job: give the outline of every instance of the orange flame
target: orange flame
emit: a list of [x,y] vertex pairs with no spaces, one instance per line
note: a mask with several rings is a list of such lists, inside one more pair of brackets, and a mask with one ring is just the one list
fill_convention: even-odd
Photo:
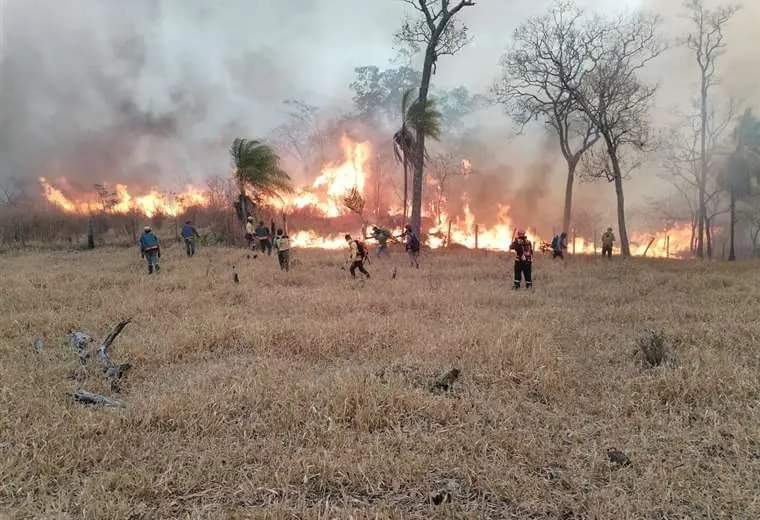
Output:
[[[173,195],[162,193],[155,189],[140,195],[132,195],[125,184],[116,184],[113,197],[109,197],[112,203],[107,204],[105,211],[115,214],[124,214],[135,211],[150,218],[160,213],[170,216],[177,216],[189,207],[208,205],[208,196],[204,191],[188,184],[183,192]],[[48,202],[66,212],[83,215],[89,214],[94,211],[103,210],[103,203],[97,199],[96,194],[89,194],[75,199],[68,197],[59,189],[55,187],[42,176],[39,180],[45,197]]]

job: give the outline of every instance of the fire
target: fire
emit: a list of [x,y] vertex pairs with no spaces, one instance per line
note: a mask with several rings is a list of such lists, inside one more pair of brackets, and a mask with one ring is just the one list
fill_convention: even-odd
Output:
[[369,142],[355,142],[345,135],[340,139],[344,157],[342,162],[325,166],[310,186],[300,189],[293,195],[269,202],[281,209],[300,209],[308,207],[315,209],[325,217],[332,218],[346,214],[348,210],[343,206],[343,197],[354,188],[363,195],[368,175],[367,164],[371,156],[371,147]]
[[307,248],[332,249],[346,249],[347,245],[344,237],[345,233],[336,235],[322,236],[312,231],[299,231],[289,236],[291,243],[294,247]]
[[[477,243],[477,248],[497,250],[507,250],[517,232],[517,227],[509,216],[510,207],[506,205],[498,205],[497,222],[490,226],[478,225],[476,234],[476,220],[467,201],[463,208],[464,217],[451,219],[445,212],[441,213],[441,224],[433,227],[428,232],[428,238],[427,245],[434,249],[445,245],[449,229],[449,222],[451,222],[451,243],[461,245],[470,248],[475,248]],[[536,244],[540,243],[540,238],[530,230],[526,230],[527,238]]]
[[133,195],[125,184],[116,184],[112,196],[109,195],[107,203],[99,199],[96,193],[85,194],[76,198],[67,197],[61,189],[55,187],[46,178],[42,177],[39,179],[45,199],[53,205],[68,213],[86,215],[96,211],[104,211],[116,214],[124,214],[135,211],[150,218],[159,213],[171,216],[176,216],[180,214],[186,209],[193,206],[207,206],[208,198],[204,191],[191,185],[186,186],[183,192],[175,194],[166,194],[154,189],[139,195]]

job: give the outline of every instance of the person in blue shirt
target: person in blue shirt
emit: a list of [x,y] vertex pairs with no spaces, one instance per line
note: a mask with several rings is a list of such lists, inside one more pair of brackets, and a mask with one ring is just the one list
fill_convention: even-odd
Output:
[[196,247],[195,240],[199,235],[196,229],[192,224],[192,221],[188,220],[183,226],[181,233],[181,235],[184,240],[186,248],[186,253],[188,257],[194,256]]
[[148,266],[148,274],[152,274],[154,271],[158,273],[160,269],[159,265],[160,251],[160,245],[158,237],[153,233],[150,226],[145,226],[144,231],[140,238],[139,242],[141,254],[141,257],[147,260]]

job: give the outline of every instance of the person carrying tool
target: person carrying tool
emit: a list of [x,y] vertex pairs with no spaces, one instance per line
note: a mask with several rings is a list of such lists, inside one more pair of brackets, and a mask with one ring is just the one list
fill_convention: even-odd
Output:
[[184,240],[186,248],[186,253],[188,257],[194,256],[196,247],[195,240],[200,237],[196,229],[192,224],[192,221],[188,220],[183,226],[181,233],[181,235]]
[[368,256],[368,251],[366,245],[361,241],[352,239],[351,234],[346,234],[345,239],[349,246],[349,255],[347,261],[347,265],[349,265],[349,270],[352,277],[356,279],[356,270],[358,269],[368,280],[370,277],[370,273],[364,268],[364,263]]
[[411,225],[407,224],[403,233],[399,238],[404,239],[405,248],[410,261],[410,266],[419,269],[419,255],[421,246],[420,241],[416,234],[415,234]]
[[514,281],[513,289],[518,290],[521,286],[522,279],[524,278],[526,284],[526,288],[532,289],[532,265],[533,249],[532,244],[528,239],[525,231],[519,230],[516,237],[510,245],[510,250],[515,250]]
[[615,240],[615,236],[611,227],[609,227],[606,231],[601,237],[602,243],[602,257],[606,256],[610,260],[612,256],[613,247]]
[[278,229],[274,242],[274,247],[277,252],[279,265],[282,270],[289,272],[289,263],[290,243],[288,235],[282,229]]
[[366,239],[374,239],[377,241],[378,245],[376,252],[376,256],[379,258],[384,252],[390,258],[390,251],[388,247],[388,242],[391,238],[392,234],[389,230],[376,226],[372,226],[372,234]]
[[160,245],[158,237],[153,233],[150,226],[145,226],[144,231],[139,240],[140,249],[142,258],[146,259],[148,266],[148,274],[158,273],[160,269],[159,263],[160,253]]

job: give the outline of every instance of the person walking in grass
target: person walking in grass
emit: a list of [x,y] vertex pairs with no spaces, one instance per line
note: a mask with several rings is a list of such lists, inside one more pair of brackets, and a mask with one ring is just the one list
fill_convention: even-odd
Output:
[[364,264],[368,255],[368,251],[366,245],[361,241],[352,239],[351,234],[346,234],[345,239],[349,246],[349,255],[347,261],[347,265],[349,265],[349,270],[352,277],[356,279],[356,270],[359,270],[368,280],[370,277],[370,273],[365,269]]
[[194,256],[196,248],[196,239],[200,237],[196,229],[192,224],[193,221],[187,220],[183,226],[181,233],[181,235],[184,240],[186,248],[186,253],[188,257]]
[[376,240],[378,244],[376,255],[378,258],[384,253],[390,258],[390,251],[388,247],[388,242],[393,234],[389,230],[376,226],[372,226],[372,232],[370,236],[365,238],[371,238]]
[[255,242],[255,229],[254,220],[252,216],[248,216],[245,228],[245,237],[248,245],[248,249],[254,250],[256,249]]
[[258,226],[255,230],[256,241],[257,240],[259,244],[259,248],[261,253],[267,253],[270,257],[272,253],[272,249],[271,234],[270,229],[265,225],[264,221],[260,221]]
[[615,236],[611,227],[609,227],[606,231],[601,237],[602,243],[602,256],[611,259],[612,255],[613,247],[615,240]]
[[145,226],[144,231],[139,240],[140,249],[142,258],[146,259],[148,266],[148,274],[158,273],[160,269],[159,263],[160,253],[160,243],[158,238],[152,231],[151,226]]
[[533,249],[532,244],[528,239],[525,231],[519,230],[516,237],[510,245],[510,250],[515,251],[514,280],[513,289],[517,290],[521,287],[522,279],[525,279],[526,288],[532,289],[532,265]]
[[289,272],[290,241],[288,235],[282,229],[278,229],[274,242],[274,247],[277,252],[280,269]]
[[408,257],[410,261],[410,266],[419,269],[419,257],[421,245],[419,239],[413,230],[411,225],[406,225],[403,233],[399,238],[403,239]]
[[567,250],[567,234],[565,231],[560,234],[555,236],[552,241],[551,245],[552,251],[552,259],[560,258],[560,259],[564,260],[564,256]]

